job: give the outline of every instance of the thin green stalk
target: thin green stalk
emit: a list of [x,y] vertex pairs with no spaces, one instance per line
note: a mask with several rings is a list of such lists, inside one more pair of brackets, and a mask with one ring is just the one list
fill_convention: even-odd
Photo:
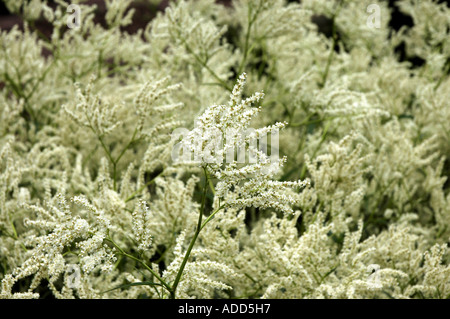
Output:
[[194,236],[191,241],[181,264],[174,282],[172,286],[171,299],[175,299],[176,294],[176,290],[182,275],[185,267],[189,258],[194,245],[203,226],[202,223],[202,217],[204,212],[206,196],[209,184],[208,179],[209,181],[209,176],[207,172],[205,167],[203,167],[205,177],[205,181],[203,191],[202,201],[196,230]]
[[313,124],[321,123],[322,122],[329,121],[335,119],[346,119],[351,118],[360,114],[348,114],[346,115],[339,115],[327,117],[309,121],[310,116],[308,117],[303,121],[298,123],[288,124],[288,127],[299,127],[308,125]]
[[261,4],[263,3],[261,2],[260,1],[260,5],[256,10],[254,14],[252,14],[252,5],[250,1],[248,4],[248,22],[244,45],[243,57],[239,66],[238,71],[238,76],[242,73],[246,63],[249,54],[251,50],[251,48],[249,49],[250,38],[251,30],[253,25],[256,21],[259,14],[262,8]]
[[[11,219],[10,223],[13,231],[13,235],[12,238],[16,240],[18,240],[19,239],[18,234],[13,221]],[[20,244],[22,248],[26,251],[28,251],[28,250],[23,243],[22,241]]]
[[116,190],[116,164],[112,156],[110,151],[106,146],[101,136],[102,135],[97,134],[94,128],[91,125],[91,129],[93,130],[101,144],[109,160],[113,166],[113,189]]
[[126,203],[135,198],[137,195],[138,194],[148,186],[152,184],[155,180],[161,173],[160,173],[151,180],[145,184],[135,192],[126,199],[125,202]]
[[36,116],[32,108],[29,104],[27,96],[24,93],[21,87],[16,83],[14,81],[9,75],[9,74],[5,72],[4,75],[6,82],[10,85],[13,92],[16,96],[18,98],[23,98],[25,103],[24,107],[30,116],[31,120],[35,123],[37,123],[36,118]]
[[55,63],[57,57],[55,56],[50,63],[50,64],[43,73],[40,78],[36,81],[28,95],[24,98],[28,101],[34,94],[36,90],[38,85],[43,81],[44,81],[47,75]]
[[439,87],[447,75],[447,74],[450,70],[450,63],[447,63],[446,66],[445,66],[441,76],[438,81],[434,87],[434,91],[436,91]]
[[209,185],[212,192],[215,197],[215,188],[211,179],[209,179]]
[[97,64],[98,64],[97,71],[97,78],[101,78],[101,73],[103,61],[103,50],[100,50],[99,52]]
[[101,145],[105,152],[109,160],[113,166],[113,189],[116,190],[116,162],[113,158],[110,151],[107,147],[102,138],[102,135],[98,134],[97,132],[92,125],[92,124],[88,115],[85,112],[85,115],[88,121],[89,125],[89,127],[97,137],[98,140],[100,141]]
[[210,214],[206,220],[205,220],[201,226],[200,230],[204,228],[209,221],[213,218],[215,214],[221,210],[223,207],[224,209],[224,205],[220,205],[222,206],[219,206],[219,208],[217,208],[214,212]]
[[132,144],[139,140],[140,139],[135,139],[138,130],[136,127],[131,139],[116,159],[113,158],[111,153],[108,149],[102,138],[102,135],[98,134],[97,132],[92,125],[89,118],[86,113],[86,119],[87,117],[89,123],[89,127],[94,133],[97,137],[101,144],[109,160],[113,166],[113,189],[117,191],[117,165],[120,160],[122,157]]
[[327,61],[327,63],[324,74],[322,79],[322,83],[319,85],[323,88],[326,84],[329,72],[329,69],[333,60],[335,47],[337,43],[336,26],[336,18],[342,6],[343,0],[338,3],[338,6],[335,11],[332,17],[332,44]]
[[329,70],[334,54],[334,48],[336,44],[337,40],[336,39],[335,32],[334,19],[333,22],[332,30],[333,34],[333,40],[329,55],[328,57],[326,66],[320,87],[325,87],[325,86],[329,72]]
[[119,250],[120,254],[133,260],[134,260],[144,266],[155,278],[159,280],[164,287],[171,293],[172,293],[172,289],[171,288],[158,274],[143,261],[141,259],[137,258],[134,256],[127,253],[119,246],[109,237],[108,237],[104,239],[109,242],[115,247]]
[[[328,121],[326,125],[325,126],[324,131],[322,135],[321,139],[319,143],[315,149],[314,153],[312,154],[312,158],[316,158],[315,157],[321,146],[325,140],[326,136],[328,132],[329,126],[330,128],[331,121]],[[305,177],[306,171],[306,163],[303,163],[301,172],[300,179],[302,179]]]
[[138,130],[137,126],[134,131],[133,135],[129,142],[116,159],[115,162],[117,164],[125,153],[133,143],[140,139],[135,140],[136,135],[138,131]]
[[193,52],[187,44],[186,43],[186,47],[187,49],[201,65],[207,69],[214,78],[218,81],[220,85],[229,91],[232,92],[232,87],[229,85],[216,74],[207,64],[207,63],[200,59],[200,57]]
[[[30,25],[39,37],[39,38],[48,43],[51,44],[51,40],[40,30],[36,27],[35,22],[34,20],[28,20],[29,25]],[[24,19],[23,15],[22,14],[21,18]]]
[[232,87],[231,87],[223,80],[207,65],[207,61],[203,61],[191,48],[183,37],[179,33],[180,38],[185,46],[187,51],[196,59],[198,63],[199,63],[208,70],[209,73],[218,81],[220,85],[229,91],[232,92]]
[[249,2],[248,7],[248,23],[245,41],[244,46],[244,54],[238,70],[238,74],[241,74],[245,65],[248,54],[248,50],[250,34],[252,26],[254,21],[253,17],[251,17],[251,6]]

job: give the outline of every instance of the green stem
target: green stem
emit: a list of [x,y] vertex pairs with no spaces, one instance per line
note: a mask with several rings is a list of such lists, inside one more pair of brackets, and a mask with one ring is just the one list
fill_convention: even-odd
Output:
[[330,49],[329,56],[328,56],[326,68],[322,79],[322,83],[319,85],[323,88],[325,86],[328,76],[330,67],[333,59],[335,47],[337,43],[336,26],[336,18],[341,8],[343,1],[341,0],[338,4],[338,6],[335,11],[332,17],[332,45]]
[[101,78],[101,74],[103,58],[103,50],[100,50],[99,53],[98,57],[97,74],[97,78]]
[[[10,216],[11,221],[10,222],[13,232],[13,239],[17,240],[19,239],[18,234],[13,221],[12,220]],[[23,242],[20,243],[20,244],[22,248],[26,251],[28,251],[28,250],[25,246]]]
[[183,43],[185,45],[186,49],[197,61],[199,63],[208,70],[209,73],[218,81],[220,85],[229,91],[232,92],[232,87],[231,87],[223,80],[207,65],[207,61],[203,61],[191,48],[188,44],[186,40],[182,37],[180,32],[178,30],[178,34],[180,39]]
[[445,66],[441,76],[438,81],[434,87],[434,91],[436,91],[439,87],[443,81],[447,74],[450,70],[450,62],[445,65],[447,66]]
[[174,300],[176,295],[176,290],[184,270],[194,245],[203,226],[202,223],[202,217],[204,212],[206,196],[209,184],[209,177],[205,167],[203,167],[205,177],[205,181],[203,191],[202,201],[196,230],[194,236],[191,241],[181,264],[174,282],[172,286],[171,297]]
[[[311,157],[313,159],[314,159],[321,146],[325,140],[327,134],[331,123],[329,120],[325,126],[321,139],[319,143],[315,149]],[[300,174],[300,179],[302,179],[305,177],[306,171],[306,163],[304,162],[302,166],[301,175]]]
[[23,98],[25,104],[24,105],[25,110],[27,111],[31,119],[34,123],[37,123],[36,118],[36,116],[33,110],[28,101],[27,97],[23,91],[22,87],[15,83],[13,79],[9,76],[9,74],[5,72],[4,75],[6,81],[10,86],[13,92],[16,96],[18,98]]
[[224,209],[224,205],[220,205],[222,206],[219,206],[219,208],[217,208],[214,212],[210,214],[206,220],[205,220],[201,226],[200,230],[204,228],[209,221],[213,218],[215,214],[221,210],[223,207]]
[[129,142],[116,159],[115,161],[116,165],[122,157],[129,148],[135,141],[135,138],[138,131],[138,130],[137,126],[134,131],[133,135]]
[[116,164],[112,156],[110,151],[106,146],[101,136],[102,135],[97,134],[94,128],[91,125],[91,129],[93,130],[101,144],[109,160],[113,166],[113,189],[116,190]]
[[124,148],[116,159],[112,162],[113,166],[113,172],[114,186],[114,190],[116,190],[117,186],[116,175],[116,171],[117,165],[120,160],[125,153],[130,147],[134,143],[140,140],[140,138],[136,139],[135,138],[138,131],[138,130],[137,126],[135,129],[132,137],[128,143]]
[[323,88],[325,86],[329,72],[329,70],[334,54],[334,48],[336,44],[336,40],[335,33],[334,20],[333,23],[333,28],[332,26],[333,32],[333,40],[329,55],[327,61],[326,68],[323,75],[322,82],[319,86]]
[[138,194],[148,186],[152,184],[155,180],[162,172],[161,172],[151,180],[144,185],[131,195],[125,200],[125,204],[126,203],[135,198],[137,195]]
[[252,16],[251,18],[251,6],[249,2],[248,7],[248,23],[245,41],[244,48],[244,53],[243,58],[239,66],[238,73],[238,75],[241,74],[245,65],[248,54],[248,50],[250,34],[251,28],[253,24],[254,20]]
[[362,113],[353,113],[355,114],[338,115],[327,117],[322,118],[315,120],[313,120],[309,121],[310,116],[308,117],[303,121],[298,123],[288,124],[288,127],[299,127],[306,126],[311,124],[315,124],[336,119],[348,119],[361,114]]
[[121,248],[109,237],[108,237],[104,239],[109,242],[115,247],[119,250],[120,254],[133,260],[134,260],[144,266],[155,278],[159,280],[164,287],[172,294],[172,290],[168,284],[151,268],[143,261],[140,259],[127,253]]
[[252,14],[252,6],[250,1],[248,4],[248,22],[246,35],[244,45],[244,53],[243,58],[239,66],[238,71],[238,75],[242,74],[243,71],[249,54],[251,51],[251,47],[249,50],[249,48],[251,29],[253,25],[256,21],[259,14],[262,9],[262,2],[260,2],[260,4],[256,10],[254,14]]
[[215,188],[211,179],[209,179],[209,185],[212,192],[215,197]]

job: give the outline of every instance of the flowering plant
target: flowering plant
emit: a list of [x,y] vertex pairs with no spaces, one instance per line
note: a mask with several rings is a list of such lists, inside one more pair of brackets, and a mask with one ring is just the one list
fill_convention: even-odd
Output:
[[[225,5],[213,0],[160,1],[156,0],[105,0],[103,8],[87,1],[3,0],[4,6],[24,23],[0,31],[0,298],[177,298],[449,298],[450,173],[450,75],[450,8],[439,1],[397,0],[393,6],[384,1],[306,0],[297,3],[280,0],[234,0]],[[394,23],[400,14],[411,22],[400,27]]]

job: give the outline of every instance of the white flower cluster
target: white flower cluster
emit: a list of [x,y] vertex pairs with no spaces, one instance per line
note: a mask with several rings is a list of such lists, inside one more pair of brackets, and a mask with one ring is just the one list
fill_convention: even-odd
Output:
[[101,100],[99,96],[92,95],[92,86],[95,79],[92,77],[86,88],[84,94],[81,91],[81,89],[78,84],[77,91],[77,104],[72,111],[68,106],[63,106],[63,108],[68,115],[77,123],[81,126],[85,126],[93,130],[97,134],[101,136],[106,135],[122,124],[121,122],[117,120],[118,105],[113,105],[108,101]]
[[14,283],[30,275],[35,275],[28,289],[29,296],[33,295],[32,291],[38,286],[43,279],[48,279],[51,289],[57,291],[54,284],[67,270],[67,262],[64,256],[72,251],[74,241],[79,251],[78,255],[83,271],[87,273],[91,272],[100,265],[102,271],[110,271],[116,258],[112,250],[102,242],[106,236],[110,223],[108,219],[82,196],[74,197],[72,201],[87,210],[86,214],[93,214],[96,222],[93,226],[84,218],[73,214],[63,195],[59,194],[55,198],[55,205],[48,203],[48,209],[35,205],[25,206],[36,213],[37,219],[24,221],[26,226],[44,230],[48,233],[40,236],[30,235],[25,244],[31,249],[27,260],[9,276],[7,280],[3,283],[2,296],[7,297],[21,297],[11,293]]
[[146,250],[151,246],[152,240],[151,235],[149,231],[146,226],[150,221],[151,215],[147,206],[144,201],[139,201],[138,205],[133,213],[133,232],[136,240],[139,244],[138,249],[140,252],[144,252]]
[[[201,251],[199,251],[200,254],[194,251],[192,256],[196,257],[196,260],[188,263],[178,289],[178,298],[191,298],[190,290],[194,287],[201,287],[200,289],[196,289],[195,295],[199,298],[205,298],[211,295],[212,291],[232,289],[229,285],[223,283],[224,280],[230,280],[235,274],[234,270],[225,264],[224,263],[208,260],[202,260]],[[176,245],[174,248],[174,259],[163,274],[163,278],[169,281],[174,281],[178,269],[183,260],[184,252],[183,246],[186,235],[184,231],[176,238]],[[214,274],[215,279],[217,280],[211,279],[210,273]]]
[[[105,0],[105,6],[79,1],[72,4],[81,11],[78,29],[69,25],[71,1],[5,0],[6,7],[24,23],[0,30],[0,298],[103,298],[449,298],[450,179],[450,8],[445,2],[412,0],[382,1],[303,0],[297,3],[283,0],[173,0]],[[413,21],[412,25],[396,26],[400,14]]]
[[[195,128],[186,135],[182,142],[182,149],[190,151],[198,156],[197,160],[205,167],[212,177],[218,180],[215,190],[216,197],[223,199],[223,204],[228,207],[241,208],[252,206],[264,208],[272,207],[285,212],[292,212],[291,205],[296,203],[295,197],[289,192],[289,188],[300,188],[308,185],[309,181],[282,182],[269,180],[279,172],[286,159],[280,159],[272,153],[269,157],[261,146],[251,141],[272,132],[277,134],[279,129],[284,127],[285,123],[276,123],[270,126],[255,130],[246,137],[245,133],[254,117],[261,111],[261,107],[251,107],[253,103],[259,102],[265,94],[258,92],[242,101],[242,96],[247,74],[243,73],[239,78],[230,96],[230,101],[228,105],[214,105],[210,107],[198,118]],[[250,160],[242,165],[235,157],[235,151],[247,153]],[[272,134],[272,152],[277,149],[276,139]],[[227,137],[224,145],[218,137],[218,133]],[[209,156],[216,158],[216,161],[211,162]]]

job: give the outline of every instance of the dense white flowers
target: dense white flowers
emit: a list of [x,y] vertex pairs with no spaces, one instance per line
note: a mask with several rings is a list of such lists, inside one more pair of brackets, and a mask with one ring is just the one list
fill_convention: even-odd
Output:
[[[227,7],[214,0],[146,1],[106,0],[104,8],[88,3],[75,4],[81,9],[80,28],[68,27],[70,1],[6,0],[7,9],[21,17],[25,24],[0,31],[0,298],[41,298],[50,293],[57,298],[450,298],[449,240],[450,236],[450,58],[450,8],[441,1],[398,0],[396,12],[386,1],[306,0],[296,3],[280,0],[234,0]],[[380,28],[368,24],[368,6],[380,8]],[[395,29],[397,13],[410,16],[413,25]]]
[[[231,93],[228,105],[214,105],[206,109],[204,113],[197,119],[194,129],[186,134],[181,143],[184,159],[194,156],[194,161],[204,166],[212,177],[218,180],[215,189],[215,196],[223,200],[223,204],[227,207],[242,208],[251,206],[263,208],[272,207],[285,212],[292,212],[290,206],[296,202],[294,195],[289,193],[289,187],[303,187],[309,184],[309,181],[283,182],[269,180],[279,172],[286,158],[278,159],[278,131],[286,125],[282,123],[277,123],[260,129],[252,130],[247,134],[252,119],[261,111],[261,107],[252,107],[252,104],[258,102],[264,97],[263,93],[258,92],[245,99],[242,98],[246,77],[244,72],[239,78]],[[267,155],[267,135],[270,131],[271,135],[271,156]]]
[[151,244],[151,236],[150,232],[147,228],[147,224],[150,222],[151,214],[146,206],[145,202],[140,201],[137,207],[135,212],[133,212],[133,231],[136,241],[139,243],[138,250],[142,252],[149,248]]

